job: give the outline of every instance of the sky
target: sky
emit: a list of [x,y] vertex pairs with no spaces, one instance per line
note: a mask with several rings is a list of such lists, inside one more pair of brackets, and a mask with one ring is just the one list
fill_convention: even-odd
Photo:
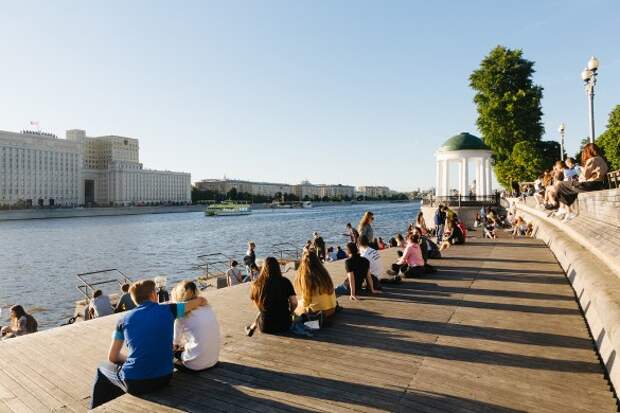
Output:
[[305,179],[315,183],[337,183],[357,185],[386,185],[401,191],[435,186],[435,150],[451,136],[466,131],[479,135],[475,124],[477,115],[467,78],[495,45],[524,49],[524,57],[535,62],[534,81],[544,87],[543,103],[545,140],[558,140],[558,125],[565,121],[567,152],[576,153],[580,140],[588,134],[587,103],[580,73],[592,54],[601,60],[594,107],[598,133],[603,131],[610,110],[620,102],[620,0],[562,1],[525,0],[517,1],[275,1],[58,1],[2,1],[0,25],[0,130],[17,131],[30,128],[30,121],[38,121],[41,129],[64,137],[65,129],[85,129],[90,137],[111,134],[140,138],[140,158],[146,168],[192,172],[192,181],[224,177],[295,184]]

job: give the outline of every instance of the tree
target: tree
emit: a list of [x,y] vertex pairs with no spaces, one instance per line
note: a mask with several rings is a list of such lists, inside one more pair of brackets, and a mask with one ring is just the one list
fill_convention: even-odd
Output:
[[238,192],[237,189],[233,187],[233,188],[230,189],[227,194],[227,199],[234,200],[238,199],[237,198],[237,196]]
[[482,134],[482,140],[492,149],[496,175],[503,186],[509,187],[510,183],[506,178],[521,176],[520,166],[515,165],[511,160],[514,146],[523,141],[537,144],[545,131],[541,120],[542,116],[541,100],[543,95],[543,87],[533,84],[534,62],[524,59],[522,49],[512,50],[502,46],[496,46],[482,61],[479,68],[470,75],[470,86],[476,92],[474,99],[478,113],[477,125]]
[[542,165],[541,170],[537,171],[539,176],[542,172],[542,171],[547,170],[552,168],[556,161],[560,159],[560,143],[556,141],[540,141],[537,145],[536,149],[539,153],[542,160]]
[[610,113],[606,131],[596,139],[596,143],[601,149],[605,158],[608,161],[610,170],[616,170],[620,169],[620,105],[616,105],[614,109]]

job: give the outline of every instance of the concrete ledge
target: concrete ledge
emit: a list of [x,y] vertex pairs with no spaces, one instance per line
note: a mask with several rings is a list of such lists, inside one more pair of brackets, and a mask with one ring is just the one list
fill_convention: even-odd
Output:
[[565,224],[554,218],[548,218],[544,212],[521,203],[517,203],[517,209],[526,221],[534,223],[534,235],[547,244],[566,273],[573,287],[597,347],[599,353],[614,388],[620,388],[620,365],[614,361],[620,351],[620,271],[617,265],[617,258],[606,255],[600,240],[595,244],[580,233],[577,220]]

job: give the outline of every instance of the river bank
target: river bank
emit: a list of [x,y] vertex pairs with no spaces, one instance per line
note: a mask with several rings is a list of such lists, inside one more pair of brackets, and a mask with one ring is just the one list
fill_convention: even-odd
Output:
[[[346,222],[357,223],[366,209],[372,209],[376,216],[375,232],[386,239],[406,229],[407,223],[413,221],[419,209],[419,202],[409,203],[387,203],[368,205],[329,206],[306,209],[274,209],[258,210],[247,216],[213,218],[205,217],[203,212],[119,216],[81,217],[62,219],[7,221],[0,223],[0,306],[5,310],[9,305],[22,304],[28,309],[37,308],[36,315],[41,328],[46,329],[67,321],[73,314],[75,301],[82,297],[76,289],[78,273],[116,268],[134,280],[159,276],[166,276],[170,285],[182,279],[194,279],[202,274],[198,266],[201,262],[197,257],[202,254],[221,253],[241,260],[245,253],[248,240],[256,242],[258,256],[263,257],[273,253],[275,244],[290,243],[300,247],[318,230],[329,245],[344,245],[347,239],[343,235]],[[3,318],[9,312],[2,311]]]
[[[175,213],[203,212],[206,205],[187,205],[185,206],[157,206],[121,207],[68,208],[46,209],[24,209],[6,210],[0,211],[0,221],[26,220],[87,217],[119,216],[128,215],[164,214]],[[320,202],[313,202],[313,207],[340,206],[363,205],[381,204],[394,203],[391,201],[366,201],[344,202]],[[258,210],[271,209],[271,204],[263,203],[259,204],[252,204],[252,208]],[[404,201],[403,203],[416,202],[414,201]]]

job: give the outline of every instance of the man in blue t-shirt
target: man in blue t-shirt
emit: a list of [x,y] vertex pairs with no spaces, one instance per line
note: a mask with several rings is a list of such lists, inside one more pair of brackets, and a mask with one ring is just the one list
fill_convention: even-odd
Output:
[[[93,388],[90,409],[94,408],[127,393],[138,395],[154,391],[167,385],[173,374],[173,342],[174,320],[207,303],[205,298],[199,297],[185,303],[169,304],[159,304],[155,283],[151,280],[134,282],[129,291],[137,307],[118,320],[108,355],[108,361],[99,366]],[[121,352],[124,342],[128,350],[127,356]]]
[[436,229],[437,244],[441,244],[443,237],[445,218],[446,220],[446,214],[444,210],[444,205],[439,205],[435,213],[434,218],[435,229]]

